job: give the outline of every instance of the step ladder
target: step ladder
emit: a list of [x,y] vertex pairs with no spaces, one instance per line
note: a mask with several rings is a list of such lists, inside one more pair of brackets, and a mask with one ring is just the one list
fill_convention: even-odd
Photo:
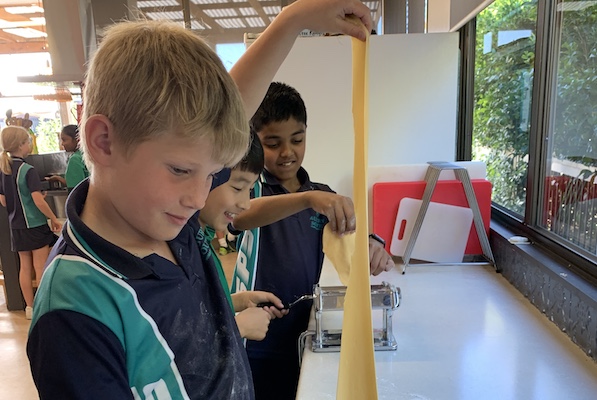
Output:
[[[486,232],[474,190],[467,169],[463,167],[450,162],[428,162],[429,166],[426,173],[425,179],[426,185],[420,209],[405,250],[403,257],[403,269],[402,273],[404,274],[409,263],[428,208],[437,182],[442,171],[447,170],[453,170],[455,176],[462,184],[469,207],[473,214],[473,220],[480,244],[486,261],[478,262],[448,263],[452,265],[466,264],[491,265],[496,269],[496,272],[500,272],[495,262]],[[441,265],[441,263],[429,263],[435,265]]]

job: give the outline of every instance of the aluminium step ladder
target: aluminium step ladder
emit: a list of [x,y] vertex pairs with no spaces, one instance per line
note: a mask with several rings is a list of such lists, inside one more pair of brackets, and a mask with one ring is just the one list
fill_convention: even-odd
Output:
[[[449,263],[450,265],[461,264],[467,264],[492,265],[496,270],[496,272],[500,272],[495,262],[486,232],[474,190],[467,169],[463,167],[450,162],[428,162],[429,166],[426,173],[425,179],[426,185],[420,209],[416,219],[402,259],[404,264],[402,273],[404,274],[409,263],[428,208],[431,200],[432,195],[441,172],[445,170],[453,170],[455,176],[462,184],[469,207],[472,211],[474,224],[486,262]],[[435,265],[441,265],[441,263],[429,263]]]

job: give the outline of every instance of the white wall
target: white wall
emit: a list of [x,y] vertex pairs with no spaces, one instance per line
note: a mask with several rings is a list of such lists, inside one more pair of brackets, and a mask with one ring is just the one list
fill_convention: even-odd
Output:
[[[455,161],[458,60],[458,33],[437,34],[383,35],[371,37],[369,81],[370,87],[369,120],[369,166],[420,164],[429,161]],[[353,147],[351,42],[348,37],[320,37],[316,38],[299,38],[275,78],[296,88],[305,100],[308,115],[307,148],[304,164],[313,181],[326,183],[339,193],[352,197]]]

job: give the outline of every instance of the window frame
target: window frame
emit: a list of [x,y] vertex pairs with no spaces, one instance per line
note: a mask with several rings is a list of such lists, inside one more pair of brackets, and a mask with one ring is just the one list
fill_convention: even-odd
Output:
[[[597,287],[597,263],[589,259],[594,256],[583,250],[571,247],[565,240],[541,227],[542,201],[549,147],[547,141],[553,125],[553,112],[555,103],[554,88],[557,83],[556,71],[558,62],[561,15],[556,11],[558,0],[537,0],[537,10],[536,43],[531,108],[530,112],[529,153],[525,215],[521,216],[493,202],[491,216],[492,220],[528,238],[548,252],[565,261],[565,266]],[[476,18],[470,21],[459,30],[461,55],[460,62],[460,82],[458,118],[457,152],[456,157],[458,161],[472,160],[472,152],[475,50],[476,34]]]

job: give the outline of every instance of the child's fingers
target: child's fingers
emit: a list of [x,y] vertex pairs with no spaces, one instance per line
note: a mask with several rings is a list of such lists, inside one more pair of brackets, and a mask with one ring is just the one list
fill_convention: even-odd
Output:
[[[334,211],[335,220],[336,224],[336,228],[335,232],[338,234],[342,234],[354,232],[356,228],[356,220],[354,211],[354,207],[351,199],[347,197],[342,197],[340,201],[335,204]],[[333,226],[330,227],[333,229]]]

